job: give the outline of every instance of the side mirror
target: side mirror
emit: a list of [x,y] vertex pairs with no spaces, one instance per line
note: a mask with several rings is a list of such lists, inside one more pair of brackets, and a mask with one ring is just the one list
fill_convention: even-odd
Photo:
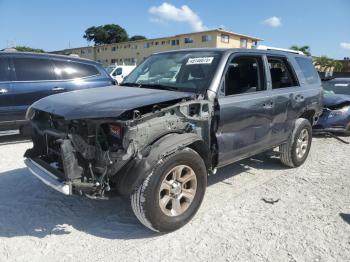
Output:
[[117,73],[115,72],[111,75],[113,76],[117,76]]

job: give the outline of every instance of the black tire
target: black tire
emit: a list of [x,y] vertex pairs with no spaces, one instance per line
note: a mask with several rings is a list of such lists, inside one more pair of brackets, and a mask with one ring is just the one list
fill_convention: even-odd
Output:
[[[184,149],[174,153],[166,157],[158,163],[148,175],[144,181],[139,187],[131,196],[131,203],[133,211],[141,223],[150,229],[157,232],[171,232],[185,225],[197,212],[203,200],[207,184],[207,171],[203,160],[197,152],[189,148],[184,148]],[[160,186],[170,170],[180,165],[187,165],[194,171],[197,181],[195,194],[193,199],[189,206],[181,215],[175,216],[167,216],[162,210],[159,203],[160,197]]]
[[[288,142],[283,144],[279,147],[280,155],[280,159],[283,164],[289,167],[297,167],[303,164],[307,158],[311,147],[312,137],[312,128],[310,122],[306,119],[300,118],[296,120],[293,132]],[[298,139],[301,134],[305,129],[308,134],[307,146],[306,150],[302,157],[298,156],[297,151]]]

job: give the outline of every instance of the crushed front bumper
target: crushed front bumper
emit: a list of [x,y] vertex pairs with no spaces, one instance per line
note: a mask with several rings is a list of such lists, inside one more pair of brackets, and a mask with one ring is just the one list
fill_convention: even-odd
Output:
[[72,195],[72,186],[70,182],[65,182],[63,181],[51,172],[34,160],[28,158],[24,161],[30,172],[36,177],[48,186],[65,195]]

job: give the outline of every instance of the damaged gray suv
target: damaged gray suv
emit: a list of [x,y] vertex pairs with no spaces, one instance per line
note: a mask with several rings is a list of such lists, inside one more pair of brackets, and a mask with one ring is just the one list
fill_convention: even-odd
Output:
[[118,86],[70,92],[46,97],[33,104],[28,110],[27,115],[32,127],[32,138],[34,146],[25,153],[26,163],[31,173],[48,185],[66,195],[76,194],[95,199],[106,199],[115,194],[130,196],[132,208],[136,216],[146,227],[159,232],[170,232],[186,224],[195,215],[201,204],[207,187],[207,175],[215,173],[216,169],[237,161],[274,148],[278,148],[281,162],[290,167],[300,166],[306,159],[310,149],[312,137],[311,128],[322,111],[321,82],[310,58],[296,53],[271,50],[243,49],[187,49],[155,54],[145,60]]

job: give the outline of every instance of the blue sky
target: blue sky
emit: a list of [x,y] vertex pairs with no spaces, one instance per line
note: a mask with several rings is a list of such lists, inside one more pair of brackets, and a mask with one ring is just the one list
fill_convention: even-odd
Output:
[[112,23],[118,24],[125,28],[130,35],[139,34],[152,38],[190,32],[204,28],[213,28],[222,27],[235,32],[256,36],[266,40],[261,44],[287,48],[294,44],[299,45],[309,45],[313,55],[325,55],[336,58],[350,57],[350,0],[296,0],[292,1],[282,0],[262,0],[202,1],[197,0],[187,1],[139,1],[135,0],[123,1],[103,0],[105,1],[69,0],[48,1],[40,0],[25,1],[13,0],[0,0],[0,49],[13,44],[42,48],[48,51],[58,50],[70,47],[86,46],[87,42],[82,37],[86,28],[91,26]]

